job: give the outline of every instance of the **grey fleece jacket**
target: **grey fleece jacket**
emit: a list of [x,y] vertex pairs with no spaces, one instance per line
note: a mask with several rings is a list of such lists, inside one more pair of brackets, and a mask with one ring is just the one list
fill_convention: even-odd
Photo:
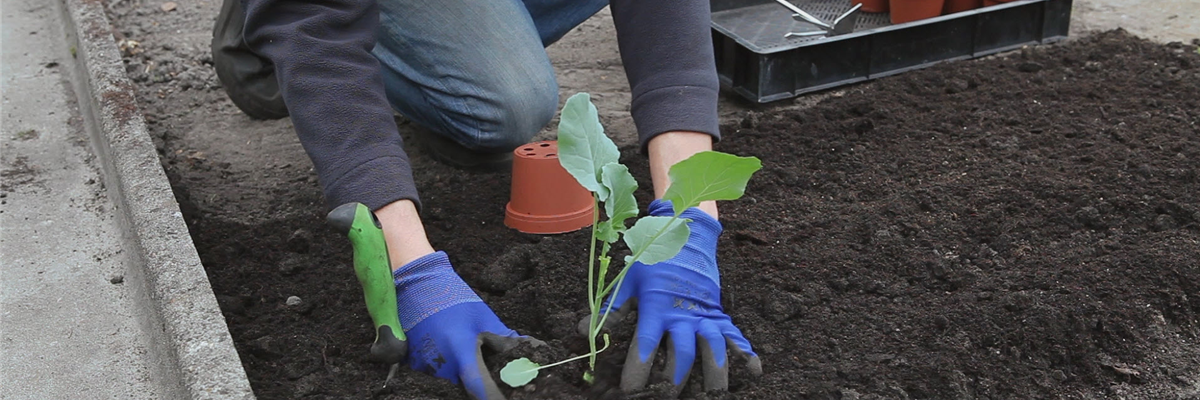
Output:
[[[406,198],[421,206],[408,161],[385,92],[378,61],[371,54],[379,24],[379,10],[374,0],[244,0],[247,15],[245,38],[250,48],[274,62],[282,94],[300,140],[317,170],[329,207],[360,201],[373,210]],[[657,134],[672,131],[704,132],[719,140],[717,113],[718,85],[711,38],[709,1],[705,0],[614,0],[610,1],[620,52],[632,93],[631,112],[643,146]]]

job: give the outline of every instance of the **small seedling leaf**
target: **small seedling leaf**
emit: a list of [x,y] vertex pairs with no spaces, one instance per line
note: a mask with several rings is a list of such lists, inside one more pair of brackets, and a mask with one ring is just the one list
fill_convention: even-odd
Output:
[[526,358],[521,358],[509,362],[505,367],[501,369],[500,374],[501,380],[511,387],[519,387],[528,383],[537,377],[539,365]]
[[[640,262],[646,264],[653,264],[668,260],[678,254],[686,242],[690,234],[690,230],[686,224],[690,220],[682,218],[676,219],[672,222],[673,217],[650,216],[641,218],[625,233],[623,238],[628,247],[634,251],[634,255],[625,256],[626,265],[630,265],[634,262]],[[637,250],[645,248],[635,260]],[[664,230],[668,223],[672,224]]]
[[600,123],[596,107],[591,103],[589,93],[579,93],[569,98],[562,109],[558,131],[558,156],[560,164],[585,188],[598,194],[601,199],[608,198],[608,190],[601,182],[601,170],[605,165],[619,162],[619,151],[614,143],[604,133],[603,127]]
[[762,167],[761,161],[754,157],[742,157],[714,151],[707,151],[698,153],[672,166],[668,173],[671,183],[664,195],[663,199],[671,201],[676,215],[691,207],[695,207],[704,201],[715,200],[733,200],[741,197],[751,176]]
[[637,216],[639,209],[633,194],[638,186],[637,182],[625,165],[613,163],[602,166],[602,184],[609,189],[609,195],[604,201],[605,210],[612,223],[612,227],[619,231],[624,231],[626,227],[625,220]]

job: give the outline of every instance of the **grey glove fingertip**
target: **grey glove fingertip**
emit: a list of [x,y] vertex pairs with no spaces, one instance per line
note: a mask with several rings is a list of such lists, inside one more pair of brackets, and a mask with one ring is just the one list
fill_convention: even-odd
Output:
[[[664,371],[668,379],[672,379],[677,373],[677,368],[679,365],[679,356],[676,350],[676,343],[675,334],[673,333],[668,335],[666,343],[667,360]],[[676,384],[672,382],[674,384],[667,398],[677,398],[686,384],[690,376],[691,370],[694,365],[694,358],[690,360],[685,360],[686,365],[682,380]],[[686,340],[679,340],[682,346],[693,346],[693,350],[696,344],[694,341]]]
[[535,347],[545,346],[545,342],[530,336],[504,336],[489,332],[485,332],[480,334],[477,341],[479,345],[486,345],[491,349],[498,352],[506,352],[516,347],[522,343],[528,343]]
[[[505,396],[504,396],[497,385],[492,378],[488,375],[484,375],[483,381],[486,393],[486,399],[475,399],[478,400],[506,400]],[[484,372],[486,372],[486,367],[484,367]]]
[[727,350],[723,346],[718,350],[713,348],[708,339],[698,334],[697,341],[700,352],[705,391],[718,390],[724,390],[728,388],[729,380],[728,356],[724,365],[719,365],[716,361],[715,352],[719,351],[723,353]]
[[[475,353],[477,364],[485,393],[485,398],[479,398],[469,390],[467,392],[474,400],[507,400],[493,379],[489,370],[483,359],[482,347],[478,347]],[[464,382],[468,379],[460,374],[460,380]],[[484,342],[482,336],[489,333],[485,333],[481,335],[480,344]]]
[[485,392],[486,399],[477,399],[472,392],[472,398],[479,400],[505,400],[505,397],[494,380],[483,358],[483,347],[486,346],[494,351],[502,353],[510,351],[518,346],[522,343],[528,343],[536,347],[541,346],[545,346],[545,342],[529,336],[505,336],[490,332],[484,332],[479,334],[477,339],[476,360],[479,370],[479,374],[482,380]]
[[756,355],[750,357],[746,364],[747,368],[751,371],[752,375],[757,376],[762,376],[763,372],[762,364],[760,358]]
[[743,362],[746,367],[751,373],[753,375],[757,376],[762,375],[763,371],[760,358],[756,355],[751,355],[737,346],[735,342],[727,337],[726,340],[726,345],[732,355],[736,357],[739,361]]
[[526,342],[530,343],[534,347],[541,347],[546,346],[545,342],[530,336],[520,338],[520,342]]
[[651,351],[646,361],[642,362],[639,355],[639,345],[637,340],[634,340],[629,349],[621,376],[620,387],[623,392],[630,392],[644,388],[647,384],[649,379],[652,366],[656,355],[656,351]]
[[584,316],[577,325],[577,332],[583,336],[587,336],[590,326],[590,316]]

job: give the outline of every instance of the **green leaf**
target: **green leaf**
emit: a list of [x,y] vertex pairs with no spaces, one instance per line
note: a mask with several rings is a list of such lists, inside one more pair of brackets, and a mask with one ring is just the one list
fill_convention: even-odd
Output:
[[678,215],[688,208],[698,206],[702,201],[717,200],[733,200],[741,197],[744,193],[746,185],[751,176],[762,167],[760,160],[754,157],[740,157],[725,153],[710,151],[705,151],[696,154],[672,166],[668,173],[671,183],[663,197],[673,203],[674,213]]
[[619,238],[619,234],[612,224],[612,220],[598,222],[597,226],[596,237],[600,240],[607,243],[615,243]]
[[635,253],[625,257],[626,265],[631,265],[634,261],[646,264],[653,264],[667,260],[673,257],[682,249],[690,234],[690,230],[686,224],[690,220],[683,218],[651,216],[639,219],[624,235],[623,239],[627,245]]
[[511,387],[519,387],[528,383],[538,376],[539,365],[526,358],[521,358],[509,362],[500,372],[501,380]]
[[562,109],[558,131],[558,156],[560,164],[585,188],[598,194],[601,199],[608,197],[608,190],[601,182],[601,171],[604,165],[618,162],[620,154],[616,146],[604,133],[603,127],[600,123],[596,107],[590,101],[590,96],[586,93],[579,93],[569,98]]
[[633,194],[639,185],[634,177],[630,174],[626,166],[615,163],[602,166],[602,183],[609,191],[609,195],[604,200],[605,211],[617,231],[625,231],[625,221],[638,215],[639,209]]

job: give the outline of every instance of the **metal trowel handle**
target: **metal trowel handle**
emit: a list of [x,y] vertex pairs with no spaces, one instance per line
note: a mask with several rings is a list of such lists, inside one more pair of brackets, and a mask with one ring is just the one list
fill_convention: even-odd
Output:
[[802,19],[826,30],[830,31],[834,30],[834,26],[827,23],[809,14],[803,10],[787,1],[788,0],[776,0],[776,2],[791,10],[794,14],[792,17]]
[[399,321],[396,295],[389,256],[381,225],[376,217],[363,203],[347,203],[336,208],[327,215],[327,222],[340,232],[348,236],[353,248],[353,262],[356,275],[362,287],[367,308],[375,329],[376,337],[370,351],[372,357],[387,364],[398,364],[405,358],[407,349],[406,338]]
[[862,2],[854,5],[851,9],[839,16],[834,22],[834,34],[844,34],[853,32],[858,20],[858,13],[863,5]]
[[863,5],[860,3],[855,5],[849,10],[838,17],[832,25],[826,23],[802,10],[797,6],[785,0],[777,0],[775,1],[792,11],[794,19],[806,21],[824,29],[826,31],[789,32],[784,35],[785,38],[816,36],[832,36],[845,34],[853,32],[858,19],[858,12]]

